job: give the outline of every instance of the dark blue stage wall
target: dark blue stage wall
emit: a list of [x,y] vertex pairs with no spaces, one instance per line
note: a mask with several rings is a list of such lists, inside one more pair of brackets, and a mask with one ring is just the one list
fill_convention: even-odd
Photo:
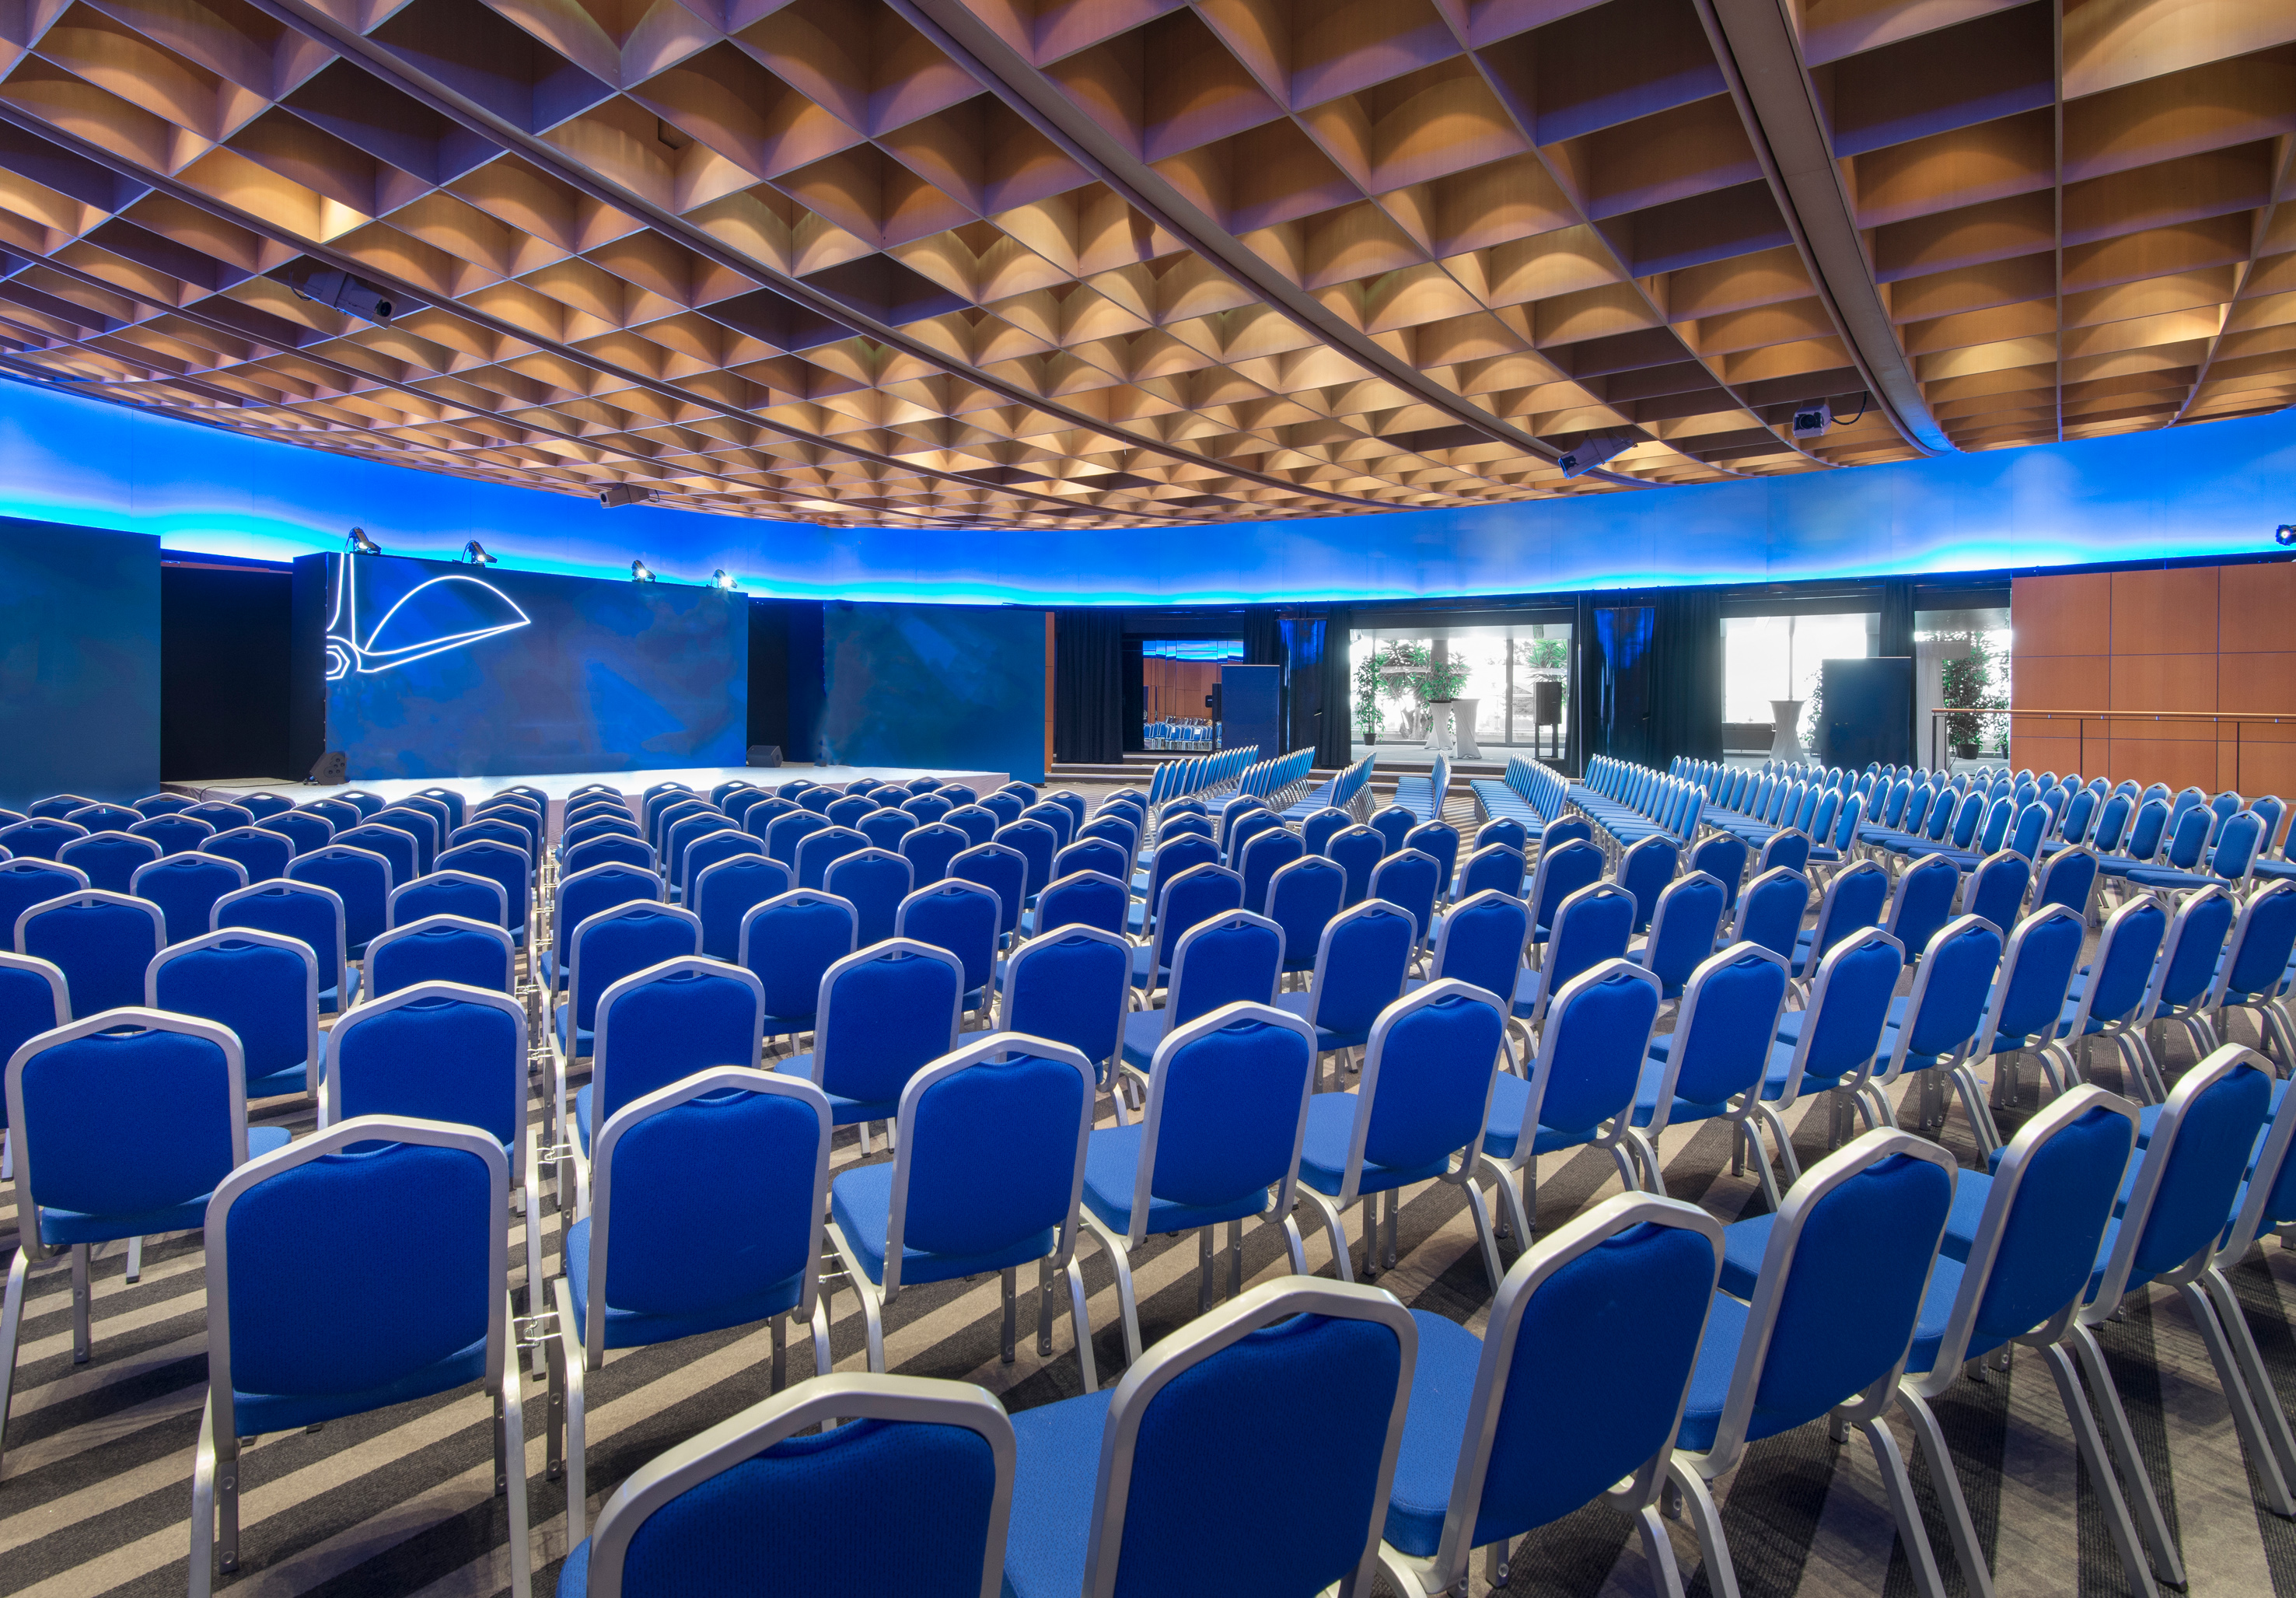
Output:
[[387,557],[324,555],[325,565],[326,748],[344,751],[352,780],[742,765],[746,747],[749,611],[744,596],[693,586],[591,579]]
[[824,607],[824,701],[821,733],[825,759],[838,764],[1005,771],[1017,780],[1041,781],[1046,774],[1046,611],[1024,608],[832,602]]
[[144,797],[159,786],[160,694],[159,539],[154,537],[0,517],[0,804],[17,810],[31,800],[66,791],[117,802]]

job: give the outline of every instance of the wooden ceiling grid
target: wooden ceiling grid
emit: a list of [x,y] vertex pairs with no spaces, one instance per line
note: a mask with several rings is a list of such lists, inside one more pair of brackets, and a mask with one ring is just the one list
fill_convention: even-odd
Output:
[[[2280,0],[24,0],[0,21],[0,365],[106,397],[341,454],[576,493],[629,483],[692,509],[830,522],[1118,527],[1457,506],[1861,464],[2255,414],[2296,398],[2296,208],[2285,208],[2296,125],[2296,7]],[[399,302],[387,323],[344,314],[297,293],[333,271],[350,271]],[[1554,457],[1604,431],[1636,440],[1603,474],[1565,481]],[[1751,17],[1769,23],[1808,105],[1781,99]],[[1824,438],[1796,444],[1791,412],[1824,402],[1840,420]]]

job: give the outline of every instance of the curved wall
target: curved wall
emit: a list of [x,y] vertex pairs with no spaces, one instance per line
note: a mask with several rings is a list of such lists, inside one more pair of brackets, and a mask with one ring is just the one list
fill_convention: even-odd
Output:
[[0,513],[158,535],[163,548],[279,560],[340,546],[345,529],[360,524],[390,553],[451,558],[472,536],[512,566],[605,577],[640,555],[665,579],[702,581],[722,566],[751,594],[1046,604],[1357,600],[1998,570],[2263,552],[2276,521],[2296,518],[2296,413],[1918,463],[1528,504],[1277,522],[1241,536],[1234,524],[1150,531],[933,531],[896,527],[839,529],[643,507],[607,512],[586,498],[492,485],[264,441],[12,381],[0,381]]

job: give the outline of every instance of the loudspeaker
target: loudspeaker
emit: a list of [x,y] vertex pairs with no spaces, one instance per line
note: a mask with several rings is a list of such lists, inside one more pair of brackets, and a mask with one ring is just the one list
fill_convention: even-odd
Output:
[[307,781],[311,784],[326,785],[340,785],[347,782],[347,757],[343,751],[332,750],[325,753],[314,766]]
[[783,762],[780,746],[768,744],[749,746],[747,752],[747,764],[752,767],[779,767]]

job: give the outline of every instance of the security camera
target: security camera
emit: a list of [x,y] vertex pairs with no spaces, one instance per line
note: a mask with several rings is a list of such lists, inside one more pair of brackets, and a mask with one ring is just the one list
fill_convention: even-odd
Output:
[[326,270],[308,274],[300,283],[289,284],[298,296],[375,323],[389,323],[397,309],[395,299],[386,291],[347,272]]
[[1604,432],[1587,435],[1575,448],[1561,456],[1558,463],[1565,479],[1572,479],[1598,468],[1636,445],[1638,440],[1623,433]]

